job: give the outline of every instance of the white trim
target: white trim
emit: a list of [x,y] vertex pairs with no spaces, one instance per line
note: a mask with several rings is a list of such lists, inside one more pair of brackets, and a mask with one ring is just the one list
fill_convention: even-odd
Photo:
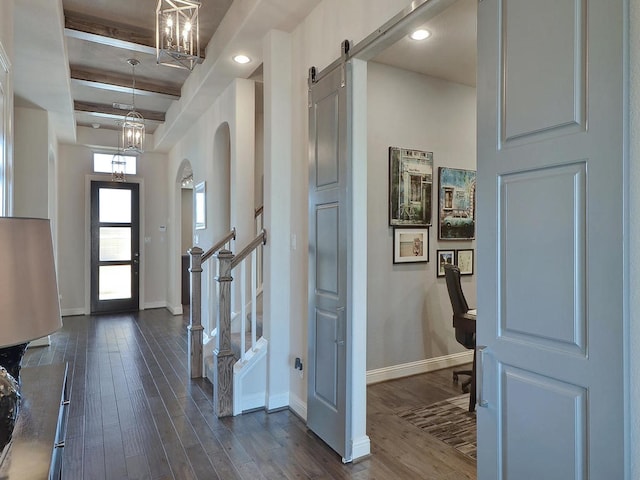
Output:
[[183,306],[181,305],[167,305],[166,307],[169,312],[174,315],[181,315],[184,313]]
[[[283,408],[289,406],[289,394],[287,391],[286,393],[282,393],[274,395],[267,395],[267,411],[271,411]],[[305,413],[305,419],[306,417],[306,411]]]
[[307,416],[307,406],[306,402],[301,399],[293,393],[289,393],[289,408],[298,416],[304,421],[306,422]]
[[[91,307],[91,302],[90,298],[91,294],[91,181],[110,181],[111,177],[104,174],[85,174],[85,245],[84,266],[85,290],[84,294],[85,302],[85,306],[83,314],[90,315]],[[139,282],[139,299],[138,308],[143,310],[145,305],[144,299],[145,297],[145,251],[146,245],[144,241],[144,234],[139,234],[139,247],[140,259],[138,280]],[[126,183],[135,183],[139,185],[139,232],[144,232],[145,232],[145,197],[144,178],[132,178]]]
[[143,309],[144,310],[148,309],[167,308],[167,302],[165,301],[157,301],[155,302],[148,302],[144,304]]
[[63,309],[61,312],[61,316],[72,316],[85,315],[85,309],[83,308],[71,308],[67,309]]
[[13,144],[14,146],[13,129],[13,108],[14,110],[13,100],[12,66],[8,55],[2,43],[0,41],[0,68],[4,73],[4,86],[2,83],[2,78],[0,78],[0,93],[4,98],[3,102],[4,108],[0,113],[3,117],[4,132],[0,132],[0,134],[4,139],[3,150],[0,154],[0,170],[4,171],[3,176],[0,180],[3,184],[2,193],[3,197],[0,202],[0,215],[7,216],[13,215],[13,195],[14,173]]
[[[266,406],[265,405],[265,396],[264,392],[250,395],[243,395],[243,381],[251,372],[257,368],[262,368],[261,376],[264,380],[262,388],[266,388],[266,368],[268,344],[267,340],[262,337],[256,343],[255,349],[249,351],[245,357],[244,361],[239,361],[234,364],[233,371],[233,416],[239,415],[244,411]],[[256,385],[255,387],[260,388]]]
[[471,363],[473,360],[473,350],[413,362],[367,371],[367,385],[423,373],[439,370],[445,368]]
[[355,461],[371,454],[371,447],[370,438],[366,435],[357,439],[352,442],[352,460],[350,461]]

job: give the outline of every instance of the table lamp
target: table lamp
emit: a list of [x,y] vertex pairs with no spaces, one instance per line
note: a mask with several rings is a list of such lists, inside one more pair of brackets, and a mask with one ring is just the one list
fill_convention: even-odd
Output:
[[62,327],[50,224],[48,219],[0,217],[0,452],[11,439],[19,408],[19,379],[20,363],[28,342],[46,336]]

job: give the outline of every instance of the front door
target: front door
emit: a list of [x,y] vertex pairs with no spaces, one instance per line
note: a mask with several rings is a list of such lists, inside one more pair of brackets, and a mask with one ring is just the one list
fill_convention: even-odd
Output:
[[625,479],[624,323],[626,242],[623,236],[627,214],[625,168],[625,53],[628,33],[625,18],[625,0],[481,0],[478,5],[478,324],[477,331],[478,359],[478,476],[479,480],[562,479]]
[[109,313],[139,310],[139,185],[135,183],[124,183],[91,181],[91,313]]
[[346,75],[344,70],[345,66],[341,65],[315,82],[310,82],[309,127],[310,142],[309,185],[309,312],[308,347],[309,351],[307,421],[309,428],[313,431],[346,460],[352,459],[349,444],[346,439],[348,423],[347,390],[347,350],[346,337],[348,317],[347,280],[347,230],[348,226],[347,175]]

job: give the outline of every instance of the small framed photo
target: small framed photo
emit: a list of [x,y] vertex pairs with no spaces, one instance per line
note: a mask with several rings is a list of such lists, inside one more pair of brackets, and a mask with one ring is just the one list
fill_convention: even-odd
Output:
[[461,249],[456,251],[456,263],[460,270],[460,275],[473,275],[474,267],[474,249]]
[[429,249],[428,228],[394,228],[394,241],[393,264],[404,263],[417,263],[429,261]]
[[204,181],[199,183],[195,186],[194,193],[195,228],[197,230],[206,228],[206,185]]
[[455,250],[437,250],[437,263],[438,261],[437,277],[445,277],[445,264],[455,264],[456,254]]

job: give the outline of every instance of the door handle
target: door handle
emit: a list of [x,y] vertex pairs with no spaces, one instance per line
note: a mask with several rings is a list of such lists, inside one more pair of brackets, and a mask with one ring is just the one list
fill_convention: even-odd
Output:
[[345,343],[345,341],[342,337],[341,339],[342,335],[343,315],[345,310],[345,307],[341,306],[336,308],[337,316],[337,337],[335,341],[336,345],[343,346]]
[[476,400],[477,406],[482,407],[488,407],[488,402],[484,399],[483,390],[484,359],[484,353],[487,347],[485,346],[476,346]]

